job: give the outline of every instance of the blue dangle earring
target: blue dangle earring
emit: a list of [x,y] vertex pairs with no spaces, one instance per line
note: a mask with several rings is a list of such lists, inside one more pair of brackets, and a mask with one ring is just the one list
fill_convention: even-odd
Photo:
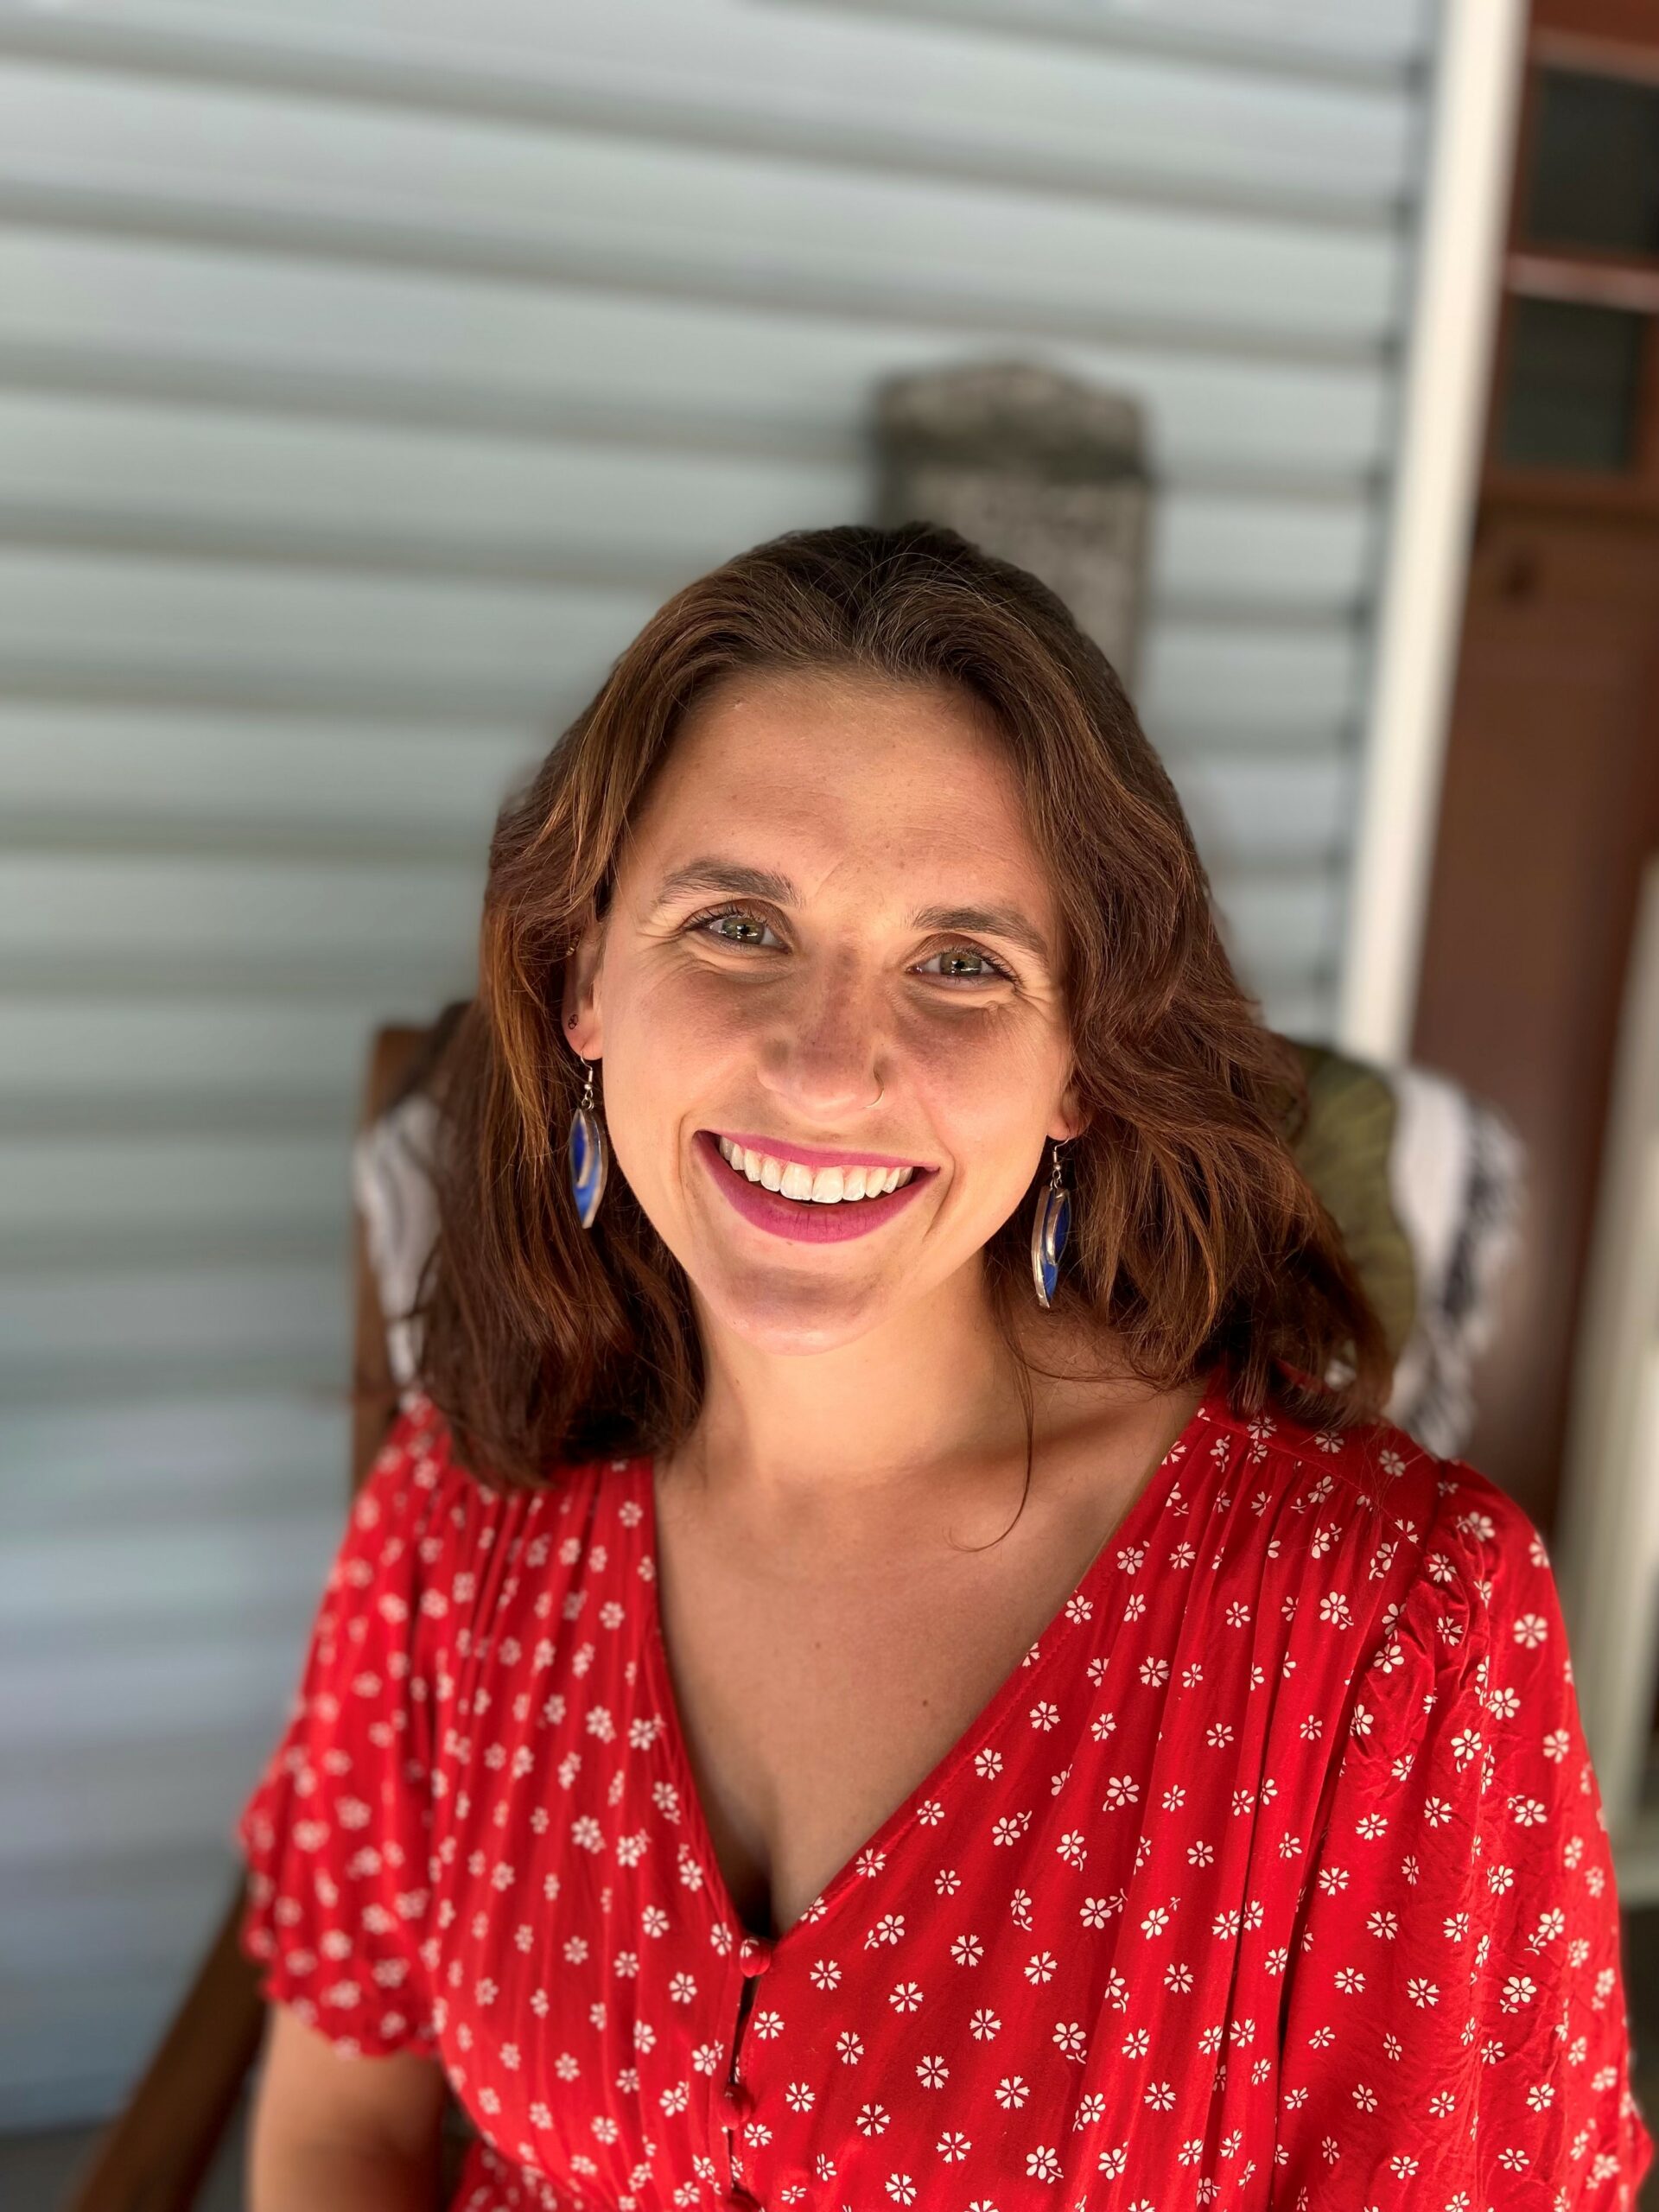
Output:
[[1059,1258],[1068,1235],[1071,1207],[1069,1195],[1061,1185],[1059,1152],[1062,1141],[1054,1141],[1049,1185],[1039,1193],[1033,1212],[1031,1237],[1031,1262],[1038,1300],[1043,1308],[1049,1309],[1058,1279]]
[[603,1128],[594,1108],[593,1064],[583,1060],[587,1071],[583,1096],[572,1116],[569,1135],[569,1160],[571,1189],[582,1225],[588,1230],[592,1225],[606,1183],[609,1155]]

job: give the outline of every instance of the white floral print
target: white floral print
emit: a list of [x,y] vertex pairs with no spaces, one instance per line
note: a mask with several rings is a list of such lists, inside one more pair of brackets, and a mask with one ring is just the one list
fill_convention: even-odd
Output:
[[1193,2205],[1288,2212],[1629,2212],[1654,2145],[1632,2095],[1612,1866],[1547,1554],[1526,1514],[1474,1469],[1432,1458],[1389,1425],[1314,1433],[1277,1406],[1242,1421],[1217,1382],[1065,1605],[952,1749],[779,1936],[743,1927],[712,1850],[674,1704],[655,1598],[654,1490],[645,1458],[563,1467],[539,1492],[493,1493],[455,1461],[437,1410],[418,1395],[401,1413],[350,1511],[284,1728],[233,1830],[250,1872],[242,1942],[264,1988],[353,2057],[411,2050],[437,2059],[475,2129],[450,2212],[650,2212],[719,2205],[832,2212],[1183,2212]]

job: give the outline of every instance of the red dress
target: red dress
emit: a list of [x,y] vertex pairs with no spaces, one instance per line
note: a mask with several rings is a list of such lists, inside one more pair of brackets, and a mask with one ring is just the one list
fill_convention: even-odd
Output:
[[715,1865],[677,1719],[655,1604],[652,1465],[634,1457],[568,1467],[541,1493],[498,1497],[450,1458],[442,1418],[418,1395],[401,1413],[349,1516],[286,1729],[234,1830],[251,1873],[242,1941],[264,1986],[348,2054],[435,2056],[479,2131],[451,2203],[456,2212],[747,2206],[830,2212],[1177,2212],[1195,2206],[1314,2212],[1551,2212],[1631,2206],[1654,2145],[1632,2097],[1614,1880],[1550,1567],[1530,1519],[1486,1478],[1382,1424],[1340,1434],[1230,1414],[1217,1386],[1056,1615],[955,1745],[781,1936],[746,1931]]

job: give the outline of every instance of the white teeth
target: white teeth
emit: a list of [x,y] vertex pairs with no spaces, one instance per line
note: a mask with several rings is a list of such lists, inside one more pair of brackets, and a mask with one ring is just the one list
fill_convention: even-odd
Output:
[[908,1167],[885,1170],[862,1165],[846,1169],[836,1167],[814,1170],[802,1164],[747,1151],[721,1136],[717,1141],[721,1155],[734,1169],[768,1189],[798,1200],[825,1204],[840,1203],[882,1195],[911,1179],[915,1170]]

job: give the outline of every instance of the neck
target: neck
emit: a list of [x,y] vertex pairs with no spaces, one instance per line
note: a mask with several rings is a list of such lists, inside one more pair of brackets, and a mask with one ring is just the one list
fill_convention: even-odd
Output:
[[[818,1353],[782,1355],[760,1349],[704,1316],[706,1393],[696,1428],[663,1468],[665,1481],[690,1487],[725,1517],[793,1552],[855,1553],[900,1525],[931,1522],[943,1500],[994,1495],[1001,1513],[1018,1493],[1025,1463],[1026,1418],[1015,1360],[998,1332],[981,1281],[950,1285],[854,1340]],[[1040,1313],[1020,1324],[1020,1347],[1047,1370],[1032,1376],[1033,1452],[1084,1408],[1100,1409],[1103,1377],[1118,1375],[1109,1344],[1080,1339]],[[1107,1382],[1128,1403],[1143,1394],[1137,1384]]]

